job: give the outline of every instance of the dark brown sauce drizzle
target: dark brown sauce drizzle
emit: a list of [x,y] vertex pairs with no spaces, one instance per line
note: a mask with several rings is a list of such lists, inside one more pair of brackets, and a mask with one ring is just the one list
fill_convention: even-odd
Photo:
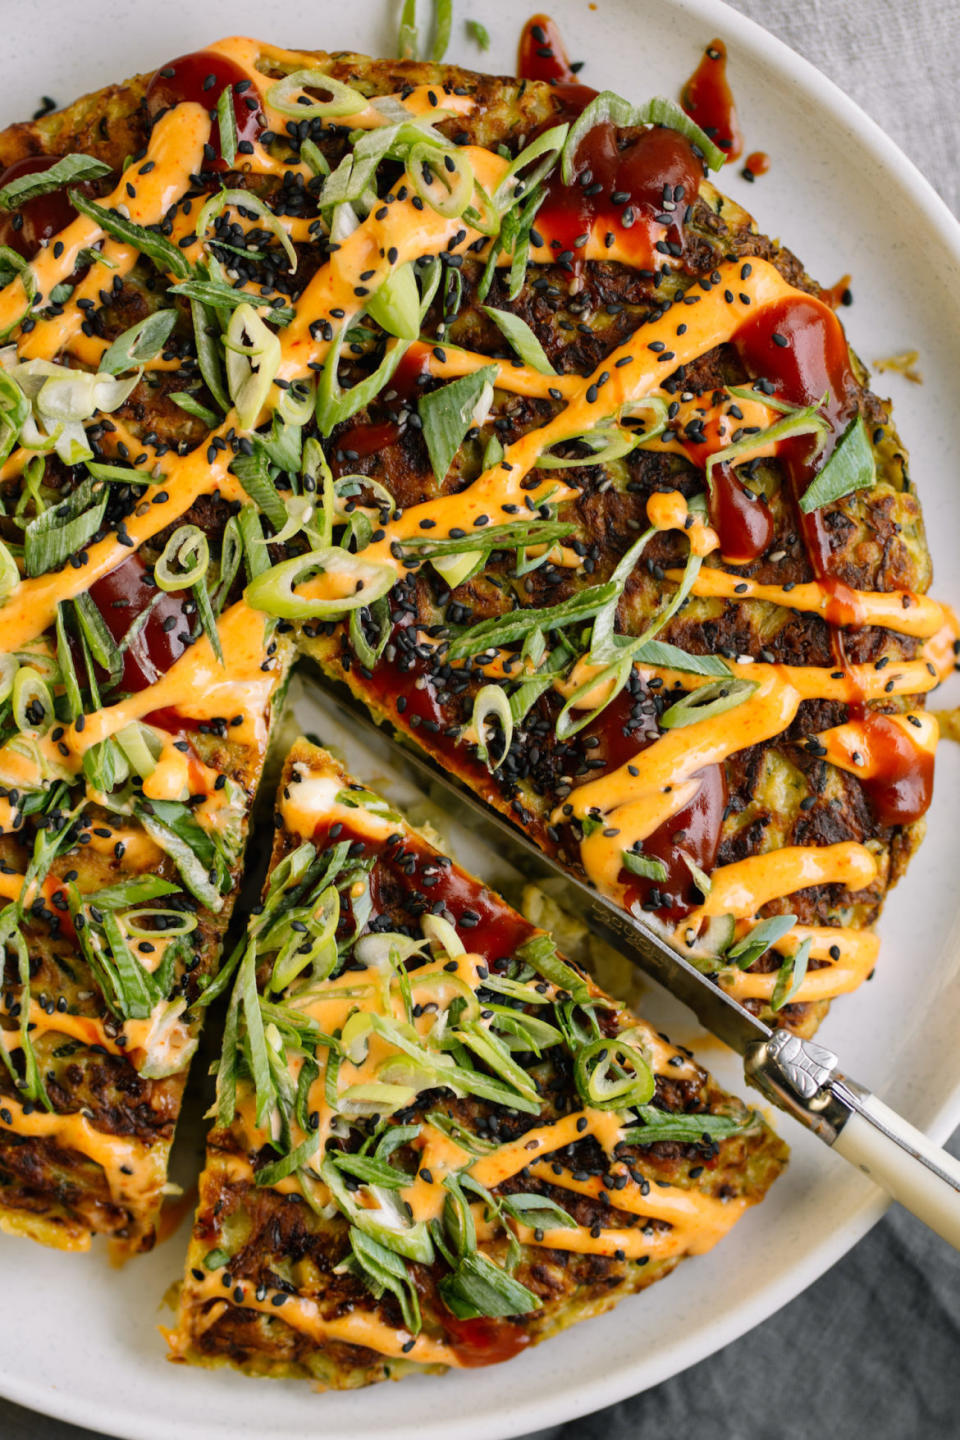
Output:
[[705,132],[725,154],[728,161],[736,160],[742,154],[743,141],[733,95],[727,79],[727,53],[724,41],[714,38],[707,47],[697,68],[683,87],[681,102],[683,109]]
[[204,162],[205,170],[225,171],[227,167],[221,153],[219,124],[216,118],[216,106],[222,92],[227,86],[233,87],[233,105],[240,157],[244,152],[242,147],[256,141],[266,125],[258,94],[243,69],[233,61],[212,51],[202,50],[179,57],[161,67],[152,77],[145,96],[146,108],[152,120],[171,107],[183,102],[195,102],[211,112],[213,120]]
[[[76,212],[67,197],[66,188],[60,188],[25,202],[11,211],[0,213],[0,243],[13,249],[25,259],[32,259],[41,245],[67,227],[76,217]],[[59,156],[25,156],[16,161],[0,174],[0,189],[26,175],[44,173],[57,163]]]
[[[536,231],[555,252],[560,265],[574,273],[583,265],[579,253],[595,227],[602,226],[605,243],[618,246],[639,270],[653,275],[656,252],[679,258],[683,250],[683,227],[687,206],[696,195],[704,169],[687,141],[675,131],[659,126],[645,131],[625,149],[619,149],[617,129],[606,120],[592,127],[579,146],[575,158],[573,184],[565,185],[558,167],[547,181],[545,199],[536,216]],[[576,81],[554,23],[540,14],[527,23],[521,39],[518,64],[521,78],[547,80],[554,85],[562,108],[550,123],[577,118],[598,93]]]

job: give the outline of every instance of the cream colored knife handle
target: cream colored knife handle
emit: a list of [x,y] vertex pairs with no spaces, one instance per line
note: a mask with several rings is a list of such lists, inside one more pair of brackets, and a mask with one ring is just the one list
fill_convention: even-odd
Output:
[[873,1095],[848,1092],[842,1081],[832,1087],[850,1106],[852,1112],[834,1141],[833,1149],[858,1168],[954,1247],[960,1251],[960,1163]]

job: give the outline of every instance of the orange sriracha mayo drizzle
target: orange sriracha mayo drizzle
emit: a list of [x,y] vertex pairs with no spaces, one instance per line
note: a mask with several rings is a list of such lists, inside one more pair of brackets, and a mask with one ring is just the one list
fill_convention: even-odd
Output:
[[66,1114],[49,1113],[40,1108],[29,1109],[13,1098],[4,1096],[0,1108],[0,1127],[20,1135],[52,1140],[58,1148],[77,1152],[100,1167],[104,1173],[113,1203],[137,1211],[151,1208],[158,1202],[166,1177],[166,1142],[148,1146],[139,1140],[98,1130],[82,1112]]
[[[677,367],[730,339],[744,320],[766,305],[798,294],[768,262],[757,259],[746,281],[729,261],[719,265],[720,283],[684,308],[681,328],[676,309],[645,325],[587,377],[539,377],[527,367],[498,366],[503,387],[532,395],[558,390],[566,405],[552,420],[513,443],[502,460],[461,493],[409,507],[364,554],[365,560],[400,569],[390,547],[419,532],[422,520],[433,519],[441,534],[473,524],[481,514],[500,514],[521,495],[537,499],[547,487],[553,501],[574,497],[575,491],[555,480],[527,492],[520,486],[548,447],[588,430],[627,403],[655,395],[663,368],[648,346],[660,340]],[[281,335],[280,379],[302,378],[327,352],[328,342],[313,338],[310,324],[342,309],[346,325],[363,308],[354,292],[360,275],[371,269],[370,294],[396,264],[445,249],[457,254],[478,237],[469,227],[403,201],[391,204],[387,217],[368,216],[310,282],[297,303],[294,321]],[[156,223],[185,191],[209,133],[209,117],[200,106],[184,102],[155,124],[146,156],[155,163],[145,176],[134,166],[135,196],[128,195],[129,172],[103,204],[120,208],[139,224]],[[79,595],[131,552],[112,537],[91,546],[86,566],[19,582],[0,608],[7,648],[21,648],[53,623],[57,602]],[[160,533],[202,494],[218,491],[229,499],[241,499],[242,489],[228,473],[229,449],[209,462],[203,445],[189,455],[157,457],[164,499],[147,495],[126,523],[133,550]],[[742,731],[767,739],[779,732],[804,696],[824,692],[825,681],[800,667],[733,667],[758,680],[758,692],[723,729],[741,736],[728,750],[713,732],[695,736],[699,754],[721,756],[751,742]],[[77,267],[80,250],[102,242],[119,273],[128,273],[136,257],[133,248],[108,240],[96,222],[80,216],[57,237],[63,249],[49,243],[30,263],[40,302]],[[625,809],[638,839],[654,815],[668,816],[678,805],[654,794],[655,786],[626,784],[619,771],[575,792],[579,813],[596,804],[621,818]],[[79,330],[83,315],[75,302],[93,282],[89,276],[59,317],[40,321],[20,342],[21,355],[50,357],[74,348],[86,359],[89,351]],[[257,67],[258,56],[282,68],[315,66],[315,57],[279,50],[245,39],[231,39],[212,47],[242,66],[262,94],[265,77]],[[882,623],[895,630],[904,616],[888,596],[860,595],[859,624]],[[465,147],[478,179],[488,190],[498,183],[508,162],[479,147]],[[14,326],[25,313],[27,296],[19,278],[0,291],[0,329]],[[591,876],[610,882],[615,847],[592,838],[584,846],[584,862]],[[919,693],[932,687],[922,661],[898,664],[896,693]],[[664,736],[640,760],[641,775],[661,774]],[[193,666],[184,666],[179,678],[210,679],[210,666],[199,641]],[[370,104],[348,120],[353,129],[384,124],[383,111]],[[291,169],[255,147],[250,169],[265,174]],[[932,602],[918,602],[910,621],[932,634]],[[413,113],[427,113],[432,103],[425,86],[403,101]],[[678,761],[672,794],[690,793],[691,767]],[[594,237],[583,252],[586,257],[620,258]],[[474,103],[465,97],[443,96],[442,107],[463,113]],[[727,584],[706,578],[723,572],[702,569],[698,584]],[[231,412],[217,433],[222,439],[237,419]],[[451,350],[448,365],[474,364]],[[304,590],[323,593],[323,576]],[[398,250],[396,263],[385,258],[392,246]],[[723,299],[728,278],[734,300]],[[552,255],[533,252],[530,258],[548,260]]]
[[[575,1142],[592,1137],[608,1157],[610,1172],[623,1187],[612,1192],[612,1223],[599,1231],[582,1226],[536,1230],[509,1220],[522,1243],[558,1250],[655,1259],[707,1252],[736,1222],[750,1202],[741,1198],[723,1200],[684,1186],[640,1186],[614,1154],[629,1125],[609,1110],[588,1107],[535,1127],[479,1157],[426,1121],[414,1143],[420,1153],[417,1173],[399,1193],[415,1222],[439,1219],[446,1195],[444,1177],[464,1170],[486,1188],[494,1189],[529,1167],[530,1176],[572,1193],[599,1197],[600,1180],[578,1181],[565,1161],[557,1174],[550,1159]],[[318,1302],[308,1297],[288,1296],[279,1310],[280,1319],[319,1342],[340,1341],[425,1363],[460,1364],[455,1351],[423,1336],[411,1349],[411,1336],[357,1310],[346,1327],[324,1316]],[[376,1012],[401,1021],[406,1015],[398,981],[375,970],[343,973],[288,998],[286,1003],[315,1022],[323,1033],[340,1033],[351,1015]],[[280,804],[285,827],[304,838],[313,838],[319,824],[343,822],[375,843],[397,832],[398,821],[338,800],[341,783],[336,774],[302,765]],[[256,1179],[252,1159],[269,1141],[269,1123],[258,1125],[253,1087],[241,1078],[232,1132],[247,1153],[239,1154],[213,1146],[208,1162],[208,1176],[250,1184]],[[191,1274],[184,1289],[184,1302],[191,1311],[205,1311],[199,1326],[214,1323],[226,1305],[236,1304],[277,1316],[273,1292],[240,1279],[226,1293],[217,1274],[198,1280]],[[443,1008],[468,985],[473,991],[481,982],[483,955],[462,953],[451,975],[446,956],[408,974],[413,1004],[435,1001]],[[631,1031],[653,1071],[675,1079],[694,1078],[697,1068],[642,1020]],[[379,1068],[398,1054],[381,1036],[374,1035],[360,1060],[342,1057],[336,1081],[338,1096],[344,1097],[352,1087],[376,1080]],[[319,1115],[320,1153],[333,1121],[323,1069],[311,1086],[305,1108]],[[270,1187],[282,1194],[299,1193],[301,1183],[294,1173]],[[182,1329],[167,1334],[173,1356],[181,1354],[188,1342]],[[426,1011],[413,1022],[421,1036],[433,1025],[433,1015]],[[478,1232],[484,1239],[495,1234],[475,1205]],[[301,1057],[289,1056],[287,1063],[296,1084]],[[291,1123],[293,1145],[305,1139],[295,1119]],[[622,1224],[632,1214],[652,1223],[634,1227]],[[316,1180],[316,1193],[322,1196],[326,1189]]]

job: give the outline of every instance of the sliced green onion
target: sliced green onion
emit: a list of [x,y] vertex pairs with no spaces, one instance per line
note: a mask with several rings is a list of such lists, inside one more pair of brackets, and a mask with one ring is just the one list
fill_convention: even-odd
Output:
[[162,747],[162,742],[156,732],[146,725],[138,721],[134,721],[116,733],[114,738],[134,772],[144,779],[151,774],[156,767]]
[[102,373],[115,375],[125,370],[144,365],[155,358],[163,349],[177,321],[177,311],[173,309],[161,309],[152,312],[119,335],[100,359],[99,368]]
[[187,588],[195,584],[205,576],[210,560],[208,539],[196,525],[185,525],[178,528],[169,539],[154,568],[154,577],[157,585],[163,590],[168,592]]
[[412,147],[408,159],[408,175],[415,190],[422,200],[444,218],[455,218],[463,214],[473,195],[474,183],[474,171],[468,157],[462,150],[453,149],[442,151],[442,160],[438,155],[436,148],[428,144],[420,144]]
[[656,531],[651,527],[642,533],[625,552],[611,576],[611,583],[616,586],[615,593],[605,607],[595,617],[591,641],[590,658],[595,664],[616,659],[620,645],[615,633],[616,616],[620,598],[647,544]]
[[271,478],[263,450],[258,444],[252,455],[239,455],[231,463],[230,470],[240,481],[246,493],[263,512],[277,531],[287,523],[287,510]]
[[466,23],[467,33],[481,51],[485,51],[489,49],[490,45],[490,38],[489,33],[484,25],[479,21],[472,19],[468,19]]
[[7,245],[0,245],[0,282],[5,286],[11,283],[16,276],[20,279],[24,293],[24,305],[6,327],[0,333],[0,339],[5,339],[20,323],[24,316],[36,299],[36,280],[28,261]]
[[[253,608],[281,618],[297,620],[338,617],[362,606],[367,606],[388,593],[398,577],[392,567],[363,561],[361,557],[335,546],[291,558],[265,571],[251,582],[245,590],[245,599]],[[307,578],[330,575],[340,585],[353,585],[351,592],[330,599],[304,597],[296,594],[296,586]]]
[[592,100],[571,127],[563,148],[562,161],[562,177],[565,185],[572,185],[576,179],[575,166],[577,152],[585,136],[600,123],[609,122],[618,128],[634,127],[652,124],[664,126],[677,131],[701,151],[710,169],[719,170],[725,162],[725,155],[696,123],[676,104],[662,97],[655,97],[638,108],[611,91],[603,91]]
[[227,383],[241,426],[248,430],[254,427],[271,391],[281,361],[282,353],[279,338],[265,325],[251,305],[243,304],[234,311],[229,323],[225,340]]
[[490,648],[510,644],[536,629],[548,631],[572,624],[580,623],[595,616],[617,592],[617,586],[611,581],[602,585],[590,587],[554,606],[541,609],[521,609],[480,622],[452,640],[446,653],[449,659],[459,659],[478,654]]
[[[255,216],[262,222],[263,226],[275,236],[283,248],[288,260],[288,268],[291,274],[297,270],[298,259],[296,251],[280,217],[256,194],[248,190],[226,188],[217,192],[206,201],[197,216],[196,233],[205,244],[216,243],[215,237],[211,242],[207,232],[213,220],[226,208],[231,207]],[[298,114],[304,115],[302,108]]]
[[756,682],[730,678],[709,683],[689,693],[674,704],[660,716],[659,723],[662,729],[680,728],[704,720],[710,719],[744,703],[758,688]]
[[149,812],[145,807],[138,807],[137,812],[144,829],[157,845],[167,853],[174,862],[186,887],[201,903],[214,912],[222,910],[224,900],[217,885],[211,881],[208,869],[189,843],[176,833],[174,829]]
[[348,1267],[358,1273],[377,1300],[386,1292],[393,1294],[399,1303],[404,1325],[411,1334],[418,1335],[422,1328],[422,1320],[416,1286],[410,1277],[402,1258],[353,1224],[349,1231],[351,1259],[334,1268],[336,1274]]
[[648,878],[658,882],[664,882],[668,877],[668,870],[666,865],[659,857],[645,855],[634,850],[623,850],[621,854],[623,867],[630,872],[644,878]]
[[5,600],[16,588],[20,582],[20,572],[14,557],[5,543],[0,540],[0,601]]
[[326,158],[313,141],[307,137],[300,145],[300,158],[310,166],[316,176],[328,176],[330,172],[330,165]]
[[102,526],[109,494],[107,485],[89,479],[82,482],[66,499],[44,511],[28,524],[24,533],[24,561],[27,574],[32,577],[47,573],[62,565],[72,555],[85,547]]
[[657,640],[650,640],[630,651],[636,664],[672,669],[692,674],[724,678],[731,674],[729,666],[721,657],[713,655],[697,655],[665,642]]
[[453,0],[435,0],[434,11],[434,34],[430,57],[432,62],[439,63],[443,60],[449,44],[452,25],[453,11]]
[[144,903],[173,893],[177,893],[180,887],[158,876],[146,876],[125,881],[87,893],[83,897],[84,906],[94,906],[99,910],[115,909],[123,909],[127,906]]
[[318,379],[316,398],[316,416],[317,426],[322,436],[328,437],[336,425],[350,418],[372,401],[389,382],[407,349],[410,342],[394,339],[388,341],[381,361],[374,372],[347,390],[341,388],[338,377],[339,360],[346,329],[342,325],[329,349]]
[[801,409],[793,410],[769,427],[729,445],[709,456],[705,468],[708,484],[712,489],[714,468],[718,465],[742,461],[760,449],[775,442],[806,435],[817,435],[822,440],[828,428],[816,405]]
[[85,466],[89,473],[94,479],[128,485],[150,485],[159,483],[159,476],[125,465],[114,465],[86,459]]
[[[491,770],[496,770],[508,756],[513,737],[513,719],[509,700],[504,689],[498,684],[488,684],[481,687],[474,700],[471,728],[476,735],[480,756]],[[495,761],[491,758],[486,741],[486,721],[493,716],[500,720],[503,733],[501,754]]]
[[517,958],[529,965],[539,974],[560,990],[568,992],[574,1001],[581,1003],[591,998],[589,988],[585,980],[575,969],[560,958],[555,943],[549,935],[536,935],[519,947],[516,952]]
[[521,1192],[500,1197],[500,1203],[506,1212],[521,1223],[533,1228],[576,1228],[577,1222],[570,1214],[549,1197],[538,1194],[526,1194]]
[[329,1153],[320,1166],[320,1175],[329,1187],[338,1207],[354,1225],[390,1250],[424,1264],[432,1263],[434,1256],[429,1230],[424,1222],[411,1222],[401,1200],[392,1191],[377,1185],[363,1186],[363,1197],[350,1191]]
[[168,293],[181,296],[221,310],[231,310],[244,303],[268,307],[264,319],[279,326],[290,324],[294,313],[290,308],[272,306],[269,301],[251,291],[208,280],[188,280],[169,287]]
[[438,948],[452,959],[465,953],[465,947],[452,924],[442,916],[428,913],[422,916],[420,924],[424,935],[434,948]]
[[[528,144],[511,162],[500,181],[492,199],[494,207],[502,216],[524,196],[529,196],[552,169],[567,140],[569,129],[568,124],[560,124],[545,131]],[[539,163],[532,169],[528,169],[535,161]]]
[[530,327],[522,318],[507,311],[498,310],[492,307],[482,306],[484,313],[493,321],[522,361],[542,374],[555,375],[556,371],[550,362],[539,340]]
[[12,679],[12,711],[14,724],[19,732],[34,735],[44,734],[51,726],[55,718],[54,702],[49,688],[38,671],[31,666],[20,665]]
[[122,654],[100,611],[87,592],[76,597],[73,603],[78,622],[84,639],[93,657],[102,668],[107,671],[107,684],[112,687],[120,680],[123,668]]
[[463,536],[434,536],[432,532],[416,534],[398,542],[404,551],[410,551],[419,558],[435,561],[438,556],[458,555],[466,552],[516,549],[536,544],[550,547],[570,535],[576,527],[569,523],[531,517],[501,525],[480,527]]
[[702,869],[688,852],[681,849],[680,854],[690,873],[694,883],[701,896],[704,900],[711,894],[712,882],[708,874]]
[[809,513],[845,497],[858,490],[871,488],[876,482],[876,463],[863,418],[859,414],[845,430],[829,459],[806,490],[799,503],[801,511]]
[[[332,78],[319,69],[301,69],[288,74],[270,87],[265,96],[266,105],[284,115],[298,119],[338,118],[355,114],[365,109],[369,102],[360,91]],[[329,100],[300,103],[300,98],[308,88],[322,90],[331,96]]]
[[223,355],[221,330],[214,311],[195,300],[191,300],[190,305],[198,363],[202,377],[213,398],[224,412],[230,409],[230,399],[224,382],[222,360]]
[[23,392],[10,376],[0,370],[0,465],[6,460],[14,448],[24,424],[30,413],[30,404]]
[[71,153],[59,159],[46,170],[23,175],[10,182],[0,190],[0,209],[10,211],[66,185],[96,179],[111,173],[111,167],[103,162],[85,154]]
[[222,90],[217,103],[216,109],[221,155],[229,170],[233,168],[237,151],[238,137],[232,85],[227,85]]
[[15,210],[24,204],[54,190],[60,190],[66,184],[75,184],[82,180],[98,180],[102,176],[108,176],[111,167],[94,157],[71,154],[62,157],[47,170],[38,171],[11,181],[0,190],[0,210]]
[[527,1314],[543,1308],[540,1298],[478,1250],[474,1250],[462,1256],[453,1272],[442,1277],[437,1288],[447,1309],[458,1319],[486,1317],[496,1318]]
[[392,271],[375,292],[365,303],[366,313],[387,333],[408,340],[416,339],[420,331],[420,295],[412,262]]

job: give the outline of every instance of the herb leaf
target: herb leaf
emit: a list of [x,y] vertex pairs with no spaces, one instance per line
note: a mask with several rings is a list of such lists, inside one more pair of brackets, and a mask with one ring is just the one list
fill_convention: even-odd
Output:
[[135,368],[155,358],[162,350],[177,321],[177,311],[171,308],[155,310],[119,335],[100,359],[99,370],[114,375],[128,369]]
[[76,190],[70,190],[69,195],[70,202],[78,212],[95,221],[100,228],[115,239],[133,246],[151,259],[160,270],[176,275],[180,279],[187,279],[192,274],[192,266],[182,251],[159,232],[145,228],[122,216],[115,210],[109,209],[89,199]]
[[709,683],[690,692],[671,706],[660,716],[659,723],[662,729],[679,728],[717,716],[744,703],[758,688],[756,682],[736,679],[726,679]]
[[752,1111],[743,1122],[734,1117],[708,1114],[690,1114],[665,1112],[653,1106],[638,1106],[637,1113],[644,1123],[641,1127],[631,1128],[624,1132],[623,1139],[630,1144],[645,1145],[665,1141],[696,1143],[706,1140],[713,1141],[724,1138],[748,1127],[755,1119]]
[[455,380],[419,398],[418,409],[422,424],[422,431],[436,479],[442,483],[467,432],[473,423],[473,415],[487,385],[494,386],[498,372],[496,366],[488,366]]
[[861,489],[871,488],[876,483],[876,465],[863,417],[858,415],[847,428],[826,463],[808,487],[800,501],[800,509],[805,513],[809,513]]
[[542,1308],[542,1303],[536,1295],[480,1252],[475,1250],[461,1257],[455,1271],[439,1280],[438,1289],[447,1308],[459,1319],[475,1318],[480,1316],[501,1317],[530,1313]]
[[34,199],[58,189],[68,184],[96,179],[110,173],[112,167],[85,154],[71,153],[60,159],[47,170],[24,175],[12,181],[0,190],[0,209],[7,211],[14,209]]
[[735,964],[741,969],[747,970],[797,923],[797,915],[776,915],[763,920],[726,951],[726,959]]
[[508,341],[523,363],[543,374],[552,375],[556,374],[539,340],[529,325],[520,317],[508,311],[503,311],[487,306],[482,306],[484,313],[491,319]]
[[537,1228],[576,1228],[576,1222],[570,1214],[548,1197],[540,1194],[516,1193],[500,1197],[500,1204],[505,1211],[523,1224]]
[[777,1012],[790,1002],[800,987],[806,974],[813,941],[808,937],[800,945],[794,953],[786,955],[777,976],[770,1007]]
[[721,657],[712,655],[696,655],[671,644],[654,639],[647,642],[632,653],[633,660],[638,664],[674,669],[687,673],[709,676],[729,677],[731,673],[729,667]]

